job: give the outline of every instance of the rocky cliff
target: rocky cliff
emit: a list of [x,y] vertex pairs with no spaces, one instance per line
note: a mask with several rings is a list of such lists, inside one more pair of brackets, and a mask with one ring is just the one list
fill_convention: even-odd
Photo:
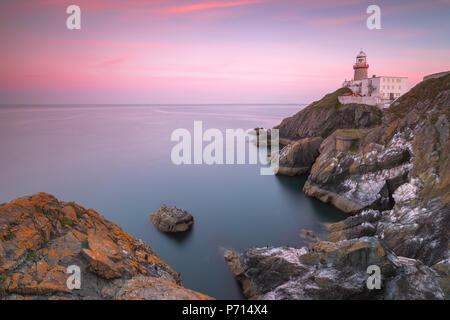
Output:
[[[444,295],[436,272],[431,268],[426,266],[420,261],[397,256],[385,248],[376,237],[363,237],[359,239],[341,241],[336,243],[324,241],[317,241],[309,247],[296,248],[288,247],[276,248],[270,247],[249,249],[241,254],[228,251],[225,256],[236,279],[241,283],[244,295],[250,299],[277,300],[332,299],[443,299]],[[373,264],[379,267],[382,275],[380,288],[369,289],[367,283],[368,277],[367,268]]]
[[450,75],[441,78],[424,81],[402,97],[384,113],[381,125],[370,129],[359,135],[358,146],[355,150],[337,151],[333,142],[335,134],[327,138],[321,145],[320,155],[316,160],[304,188],[305,193],[316,197],[325,202],[330,202],[346,212],[364,215],[369,208],[380,212],[376,220],[370,222],[376,235],[391,249],[398,254],[408,257],[420,259],[427,264],[432,265],[449,257],[450,199],[449,121],[450,111]]
[[[9,203],[0,205],[0,298],[5,299],[194,299],[194,300],[211,298],[183,287],[180,275],[169,266],[145,243],[133,237],[92,209],[86,209],[74,203],[59,201],[52,195],[40,193],[38,194],[19,198]],[[78,266],[81,272],[81,288],[70,290],[67,283],[70,274],[66,273],[69,266]]]
[[279,129],[280,140],[291,142],[306,138],[320,137],[325,138],[338,129],[368,128],[381,123],[381,119],[382,113],[378,108],[366,105],[351,104],[345,105],[341,105],[338,100],[338,96],[353,92],[347,88],[342,88],[323,97],[321,100],[314,102],[294,115],[285,119],[278,125],[273,128]]
[[293,175],[307,173],[310,169],[316,158],[319,154],[319,148],[322,141],[338,129],[359,129],[372,127],[381,123],[382,113],[378,108],[366,105],[351,104],[345,105],[341,105],[338,100],[338,96],[351,92],[349,88],[341,88],[306,107],[291,117],[284,119],[279,125],[273,128],[279,129],[280,143],[285,146],[280,153],[280,169],[277,174],[284,175]]
[[[419,84],[381,113],[373,111],[366,106],[350,105],[340,106],[333,101],[337,93],[342,94],[341,89],[285,120],[279,125],[280,135],[289,144],[280,151],[280,166],[286,166],[280,174],[291,174],[295,168],[302,168],[298,173],[310,172],[303,190],[306,194],[332,204],[343,211],[353,215],[345,220],[328,226],[330,233],[328,242],[320,241],[310,249],[278,248],[251,249],[241,254],[227,254],[235,277],[242,283],[246,296],[255,298],[295,299],[299,298],[324,299],[345,298],[410,299],[449,298],[450,274],[450,207],[449,161],[450,75],[436,79],[429,79]],[[367,291],[363,284],[368,275],[363,273],[368,264],[372,262],[380,266],[390,266],[384,270],[384,289],[375,293]],[[316,151],[302,146],[304,138],[324,139]],[[368,259],[377,254],[380,247],[385,254],[378,261]],[[353,262],[356,247],[358,264]],[[346,145],[337,140],[351,142]]]

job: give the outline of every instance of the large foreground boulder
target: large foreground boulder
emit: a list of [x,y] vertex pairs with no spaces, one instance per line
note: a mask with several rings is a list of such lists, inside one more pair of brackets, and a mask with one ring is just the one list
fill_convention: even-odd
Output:
[[125,283],[116,296],[115,299],[120,300],[159,300],[163,297],[167,300],[212,300],[212,298],[197,292],[183,288],[173,282],[152,277],[139,276],[133,278],[126,283]]
[[[182,287],[181,276],[164,262],[147,244],[133,237],[92,209],[86,209],[75,203],[59,201],[54,196],[44,193],[23,197],[0,206],[0,298],[7,299],[98,299],[131,298],[174,299],[188,297],[202,299],[207,297]],[[81,289],[70,289],[67,282],[73,270],[69,266],[78,267],[81,273]],[[147,293],[134,296],[126,293],[133,291],[133,283],[140,283],[136,290],[143,290]],[[152,280],[142,282],[141,280],[132,281],[144,277]]]
[[185,210],[180,209],[175,207],[162,206],[158,211],[150,214],[150,218],[155,227],[161,231],[166,232],[183,232],[188,230],[192,226],[194,222],[194,218],[190,213]]

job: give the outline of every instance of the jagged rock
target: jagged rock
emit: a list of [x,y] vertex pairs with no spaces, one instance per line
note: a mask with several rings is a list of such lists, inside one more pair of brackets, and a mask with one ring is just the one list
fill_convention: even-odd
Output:
[[327,228],[330,232],[327,240],[334,242],[358,238],[366,236],[374,236],[376,232],[376,223],[381,219],[382,215],[379,211],[373,210],[362,211],[359,215],[352,216],[342,221],[328,225]]
[[4,258],[5,253],[1,242],[0,240],[0,260],[3,256]]
[[309,171],[316,158],[319,154],[319,148],[323,140],[321,137],[317,137],[313,138],[308,138],[297,141],[286,146],[281,150],[279,158],[279,168],[277,172],[278,175],[285,175],[292,176],[305,173]]
[[84,258],[88,261],[90,270],[95,273],[107,279],[117,278],[121,277],[126,272],[131,275],[133,274],[132,269],[122,261],[126,260],[129,253],[125,250],[122,251],[107,235],[89,234],[87,238],[87,244],[88,248],[83,248],[81,252]]
[[382,239],[386,246],[392,250],[397,254],[411,258],[418,259],[428,265],[432,265],[436,263],[440,260],[449,256],[448,250],[450,222],[449,210],[447,206],[442,207],[438,199],[432,201],[424,202],[420,207],[415,204],[417,193],[412,197],[408,194],[409,203],[402,202],[396,203],[393,209],[382,212],[374,210],[367,210],[339,222],[328,225],[327,227],[330,232],[328,239],[331,241],[336,241],[374,235]]
[[407,142],[405,135],[410,136],[406,133],[397,135],[381,152],[374,145],[374,150],[366,148],[366,152],[343,152],[336,150],[334,142],[335,133],[324,141],[320,149],[320,155],[312,167],[310,176],[303,189],[306,194],[317,198],[324,202],[330,202],[342,211],[354,214],[366,209],[375,209],[384,210],[391,209],[393,205],[392,195],[399,186],[406,182],[411,166],[411,144]]
[[432,266],[433,269],[439,274],[440,278],[440,282],[442,290],[444,291],[446,300],[450,300],[450,257],[449,259],[443,260],[439,262]]
[[213,300],[213,298],[185,288],[174,283],[160,278],[139,276],[126,282],[114,298],[117,300],[162,300],[160,299],[169,300]]
[[157,212],[150,214],[150,218],[155,227],[164,232],[183,232],[189,229],[193,224],[194,220],[192,215],[186,211],[175,207],[162,206]]
[[376,233],[385,244],[397,254],[410,258],[419,259],[426,264],[431,266],[441,260],[450,257],[448,252],[449,244],[450,216],[450,209],[448,205],[443,206],[439,199],[436,199],[418,204],[412,203],[408,205],[397,205],[391,210],[383,213],[383,217],[376,225],[377,230]]
[[307,242],[313,242],[319,240],[319,239],[315,233],[311,230],[302,228],[299,235],[301,239],[305,240]]
[[[378,239],[373,237],[364,237],[357,239],[340,241],[336,243],[323,241],[315,242],[310,249],[305,247],[298,249],[290,247],[274,248],[273,247],[248,249],[242,254],[227,252],[226,258],[235,277],[242,285],[244,294],[247,298],[254,299],[400,299],[443,299],[444,295],[439,285],[439,279],[432,269],[415,260],[398,257],[384,247]],[[368,276],[367,268],[372,265],[380,267],[382,278],[381,289],[368,290],[367,283]]]
[[[120,227],[104,218],[93,209],[86,209],[76,204],[59,201],[53,196],[45,193],[40,193],[35,195],[22,197],[0,206],[0,297],[10,299],[112,299],[125,284],[128,290],[133,290],[131,280],[137,277],[149,277],[158,281],[158,290],[152,293],[151,281],[143,297],[149,296],[160,299],[172,299],[183,296],[183,290],[194,296],[196,293],[182,287],[180,275],[164,262],[149,246],[125,232]],[[69,265],[77,265],[81,271],[81,290],[70,290],[66,283],[69,276],[66,272]],[[145,289],[144,284],[139,289]],[[163,289],[167,284],[167,290]]]

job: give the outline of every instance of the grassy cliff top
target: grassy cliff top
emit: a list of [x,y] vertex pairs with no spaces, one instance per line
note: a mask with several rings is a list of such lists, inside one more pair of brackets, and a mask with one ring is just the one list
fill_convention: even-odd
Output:
[[440,92],[450,89],[450,74],[443,77],[430,79],[421,82],[414,87],[408,92],[391,105],[387,111],[392,114],[399,118],[403,118],[411,107],[415,105],[420,102],[425,103],[426,101],[430,101],[434,99],[438,96]]
[[337,90],[324,96],[321,100],[314,102],[313,105],[317,108],[324,108],[328,109],[333,108],[337,108],[342,104],[338,101],[338,97],[343,95],[346,94],[353,94],[352,90],[347,87],[342,87],[344,88],[340,88]]

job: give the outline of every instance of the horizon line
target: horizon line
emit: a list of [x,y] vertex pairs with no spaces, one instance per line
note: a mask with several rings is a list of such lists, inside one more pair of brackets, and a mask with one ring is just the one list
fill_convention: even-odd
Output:
[[194,106],[217,105],[278,105],[306,105],[311,103],[147,103],[140,103],[136,104],[132,103],[60,103],[62,104],[56,103],[0,103],[0,107],[11,106]]

